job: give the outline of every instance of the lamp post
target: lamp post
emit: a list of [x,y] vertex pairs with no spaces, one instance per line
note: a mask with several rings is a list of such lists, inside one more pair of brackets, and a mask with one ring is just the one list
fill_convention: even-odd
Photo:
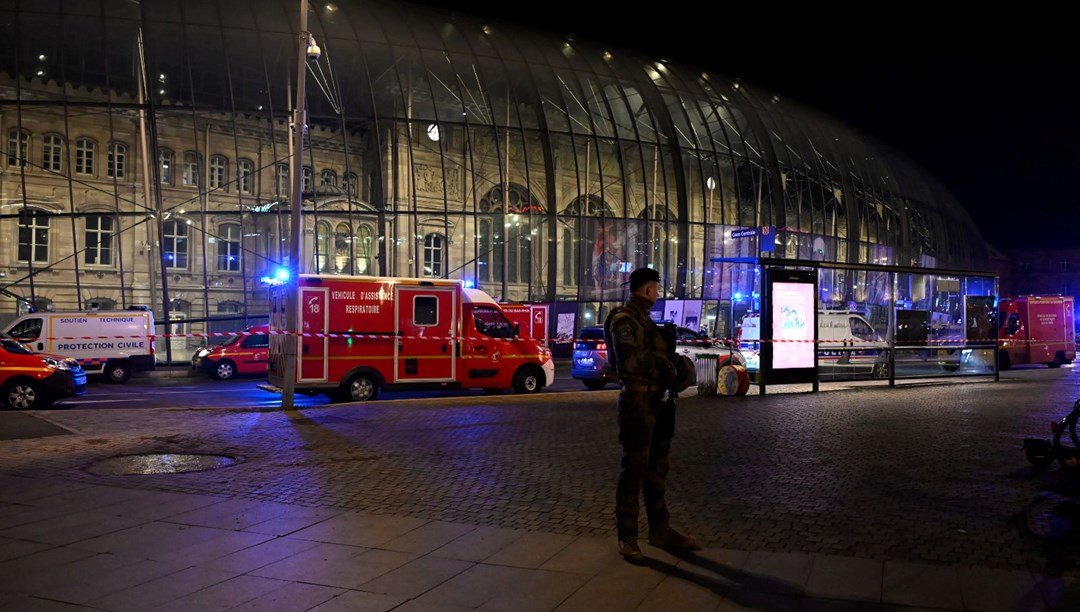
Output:
[[318,59],[320,51],[308,29],[308,0],[300,0],[300,12],[296,94],[292,125],[293,145],[290,161],[290,231],[286,311],[286,324],[288,335],[285,345],[285,369],[282,408],[286,410],[293,409],[296,379],[299,367],[298,356],[300,322],[299,277],[302,272],[301,252],[302,224],[302,159],[306,127],[306,61]]

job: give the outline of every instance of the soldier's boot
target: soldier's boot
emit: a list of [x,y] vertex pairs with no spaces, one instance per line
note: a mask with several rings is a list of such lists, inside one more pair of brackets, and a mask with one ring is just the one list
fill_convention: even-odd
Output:
[[641,551],[636,539],[624,538],[620,538],[618,542],[618,547],[619,553],[626,562],[636,565],[644,565],[644,556]]
[[650,529],[648,541],[650,545],[667,550],[684,552],[689,551],[700,551],[701,548],[696,539],[691,536],[684,534],[669,526],[665,526],[657,529]]

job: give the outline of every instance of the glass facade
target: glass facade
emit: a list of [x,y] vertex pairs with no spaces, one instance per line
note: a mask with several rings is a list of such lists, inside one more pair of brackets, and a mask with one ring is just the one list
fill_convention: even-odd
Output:
[[[0,133],[8,136],[0,170],[0,268],[6,275],[0,316],[13,316],[31,302],[69,310],[96,303],[151,304],[161,320],[183,318],[178,328],[202,331],[218,313],[264,316],[268,306],[259,279],[284,263],[291,206],[302,206],[305,272],[463,278],[503,301],[552,302],[561,336],[599,319],[625,295],[622,283],[633,268],[648,265],[662,271],[666,300],[686,302],[682,317],[719,333],[729,330],[735,302],[755,292],[755,269],[730,260],[764,255],[787,260],[972,271],[988,270],[986,249],[970,217],[936,180],[896,153],[826,116],[722,75],[617,49],[395,2],[344,0],[312,6],[308,24],[324,52],[307,70],[308,123],[303,166],[303,202],[288,202],[298,11],[296,1],[166,0],[86,2],[56,0],[0,7]],[[863,289],[863,307],[880,298],[877,278],[845,280]],[[733,237],[733,231],[770,227],[767,239]]]

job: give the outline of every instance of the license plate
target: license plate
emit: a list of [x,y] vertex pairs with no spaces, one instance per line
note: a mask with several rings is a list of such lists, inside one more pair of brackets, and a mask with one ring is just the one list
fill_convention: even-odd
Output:
[[85,385],[87,381],[87,376],[84,374],[74,376],[74,382],[76,386]]
[[593,358],[579,358],[578,363],[581,366],[592,366],[594,362]]

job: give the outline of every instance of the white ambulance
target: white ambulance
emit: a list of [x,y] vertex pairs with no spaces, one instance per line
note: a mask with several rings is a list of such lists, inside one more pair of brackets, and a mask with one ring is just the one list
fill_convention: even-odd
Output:
[[[818,311],[818,367],[821,375],[868,374],[879,378],[888,377],[887,343],[859,311],[849,310]],[[761,331],[760,313],[753,312],[744,316],[737,337],[740,349],[746,358],[748,372],[758,371]]]
[[132,307],[128,310],[76,312],[37,312],[22,316],[11,323],[2,331],[38,352],[60,355],[76,359],[87,374],[104,374],[107,382],[124,383],[134,371],[155,369],[154,319],[152,312],[144,307]]

